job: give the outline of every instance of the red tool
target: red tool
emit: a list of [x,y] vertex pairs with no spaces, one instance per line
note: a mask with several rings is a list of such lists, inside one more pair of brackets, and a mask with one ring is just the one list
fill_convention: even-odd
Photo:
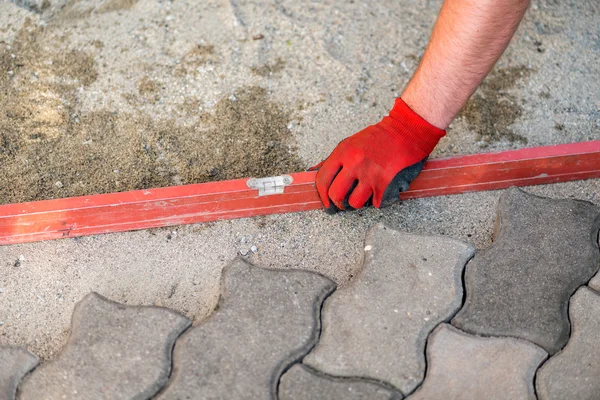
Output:
[[[315,172],[304,172],[277,177],[236,180],[70,198],[4,205],[0,206],[0,244],[8,244],[167,226],[318,209],[322,207],[314,184]],[[495,153],[480,154],[430,160],[408,191],[400,195],[403,199],[454,194],[477,191],[596,178],[600,178],[600,140],[596,141],[531,148]]]

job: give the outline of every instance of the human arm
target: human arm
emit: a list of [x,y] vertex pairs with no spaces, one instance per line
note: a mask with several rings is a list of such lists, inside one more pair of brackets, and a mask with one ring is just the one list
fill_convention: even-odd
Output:
[[493,67],[510,42],[530,2],[529,0],[446,0],[443,4],[428,45],[419,66],[403,92],[401,97],[412,110],[433,125],[441,129],[446,129],[463,107],[473,93]]
[[391,111],[383,120],[344,140],[318,168],[316,183],[323,204],[331,211],[353,208],[359,208],[371,203],[378,208],[398,200],[400,191],[404,191],[421,170],[424,162],[455,117],[507,47],[529,4],[529,0],[446,0],[443,5],[426,50],[417,70]]

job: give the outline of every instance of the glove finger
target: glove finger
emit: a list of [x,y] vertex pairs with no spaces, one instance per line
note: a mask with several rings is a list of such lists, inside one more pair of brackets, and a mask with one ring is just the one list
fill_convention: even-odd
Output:
[[345,210],[344,204],[345,200],[347,200],[354,186],[356,179],[349,171],[342,169],[335,178],[329,189],[329,199],[341,210]]
[[352,185],[347,192],[342,205],[345,211],[351,211],[356,210],[349,203],[349,199],[354,190],[357,186],[359,182],[359,181],[355,179]]
[[[373,191],[372,204],[375,208],[381,208],[382,198],[383,198],[384,190],[379,186],[375,186]],[[388,182],[384,187],[384,188],[388,186],[389,184]]]
[[309,168],[308,169],[307,171],[317,171],[322,167],[325,162],[325,161],[326,160],[322,161],[316,165]]
[[340,163],[336,162],[327,162],[327,159],[317,173],[315,182],[319,196],[323,204],[327,209],[331,208],[332,204],[329,199],[328,192],[329,194],[329,189],[334,179],[335,179],[342,167]]
[[355,189],[352,192],[348,200],[348,204],[354,209],[358,209],[364,207],[369,200],[373,194],[372,188],[369,185],[359,182]]

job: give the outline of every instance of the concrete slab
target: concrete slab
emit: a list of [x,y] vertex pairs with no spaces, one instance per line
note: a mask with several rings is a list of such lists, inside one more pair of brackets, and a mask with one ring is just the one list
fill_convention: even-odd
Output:
[[74,312],[70,337],[62,353],[54,360],[41,366],[25,379],[20,390],[20,399],[93,399],[108,398],[115,399],[150,398],[167,383],[171,369],[171,353],[175,341],[190,324],[188,319],[171,310],[153,307],[130,307],[110,301],[95,293],[91,293],[77,304]]
[[12,400],[16,398],[17,388],[23,377],[38,365],[39,361],[37,357],[25,349],[12,346],[0,346],[0,399],[7,400]]
[[600,291],[600,274],[598,274],[589,282],[589,286],[597,291]]
[[533,382],[537,368],[548,355],[544,350],[526,341],[512,338],[493,338],[472,336],[460,331],[448,324],[441,324],[430,336],[427,347],[427,355],[428,365],[427,376],[422,386],[412,395],[406,399],[413,400],[430,400],[527,399],[536,400]]
[[565,348],[547,361],[538,372],[536,382],[538,396],[540,400],[555,399],[596,399],[600,393],[600,382],[598,378],[600,374],[600,293],[599,293],[582,286],[571,299],[569,309],[569,314],[572,325],[572,331],[571,336]]
[[314,350],[302,361],[315,369],[335,376],[364,377],[391,384],[404,393],[412,391],[423,379],[425,372],[424,351],[427,337],[436,325],[451,318],[461,305],[463,294],[461,277],[464,266],[473,255],[475,250],[473,246],[453,239],[444,237],[409,235],[378,224],[366,236],[363,268],[350,284],[336,291],[325,303],[322,314],[323,328],[320,340]]
[[278,383],[281,375],[289,366],[303,357],[317,342],[320,325],[319,314],[323,300],[335,289],[335,284],[324,276],[304,271],[274,271],[255,267],[240,259],[236,259],[223,272],[220,302],[217,309],[209,318],[193,328],[176,343],[174,354],[173,373],[168,385],[157,398],[162,400],[188,398],[267,399],[276,398]]
[[572,200],[552,200],[531,195],[519,189],[512,189],[502,196],[498,208],[498,232],[494,244],[476,256],[467,267],[465,277],[467,298],[463,307],[452,321],[453,325],[469,333],[497,336],[510,336],[522,338],[537,344],[553,355],[568,341],[570,327],[567,312],[569,298],[579,286],[588,282],[600,267],[600,254],[596,242],[600,224],[600,208],[590,203]]
[[317,400],[321,399],[336,400],[360,400],[364,399],[377,400],[400,400],[404,397],[399,393],[384,387],[376,383],[364,380],[334,377],[318,373],[301,364],[296,364],[285,373],[281,378],[278,393],[280,400]]

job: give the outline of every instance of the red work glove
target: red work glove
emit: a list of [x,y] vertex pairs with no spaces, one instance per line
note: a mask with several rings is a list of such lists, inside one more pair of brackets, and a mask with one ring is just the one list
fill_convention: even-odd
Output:
[[357,209],[371,204],[378,208],[389,205],[398,200],[400,192],[407,190],[410,183],[420,172],[426,159],[441,138],[445,135],[445,131],[430,124],[410,109],[402,99],[398,98],[392,110],[382,121],[359,132],[341,142],[327,159],[309,170],[318,170],[316,184],[321,200],[330,213],[340,210]]

